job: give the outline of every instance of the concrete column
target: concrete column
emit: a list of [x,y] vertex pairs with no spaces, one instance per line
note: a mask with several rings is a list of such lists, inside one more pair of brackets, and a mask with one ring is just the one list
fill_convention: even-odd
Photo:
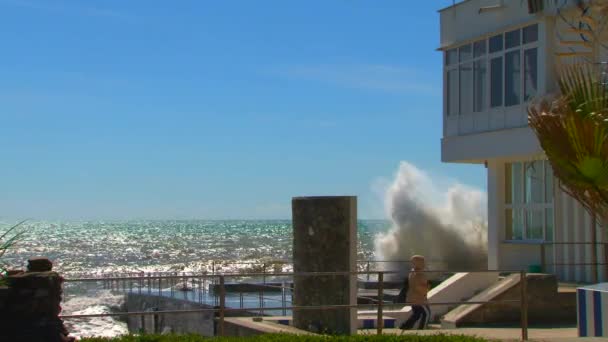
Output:
[[[293,231],[294,237],[293,252],[294,272],[356,272],[357,242],[357,197],[341,196],[339,197],[298,197],[292,199]],[[298,306],[341,305],[357,305],[357,278],[355,274],[335,276],[294,276],[294,286],[293,305]],[[356,334],[357,324],[357,315],[356,308],[342,308],[329,310],[293,310],[293,323],[295,327],[315,332],[322,332],[338,334]]]
[[504,203],[505,199],[504,186],[504,163],[494,159],[488,161],[487,172],[487,193],[488,199],[487,203],[488,207],[488,269],[499,269],[501,266],[500,254],[501,246],[501,241],[505,238],[504,233],[504,228],[505,222],[504,215]]

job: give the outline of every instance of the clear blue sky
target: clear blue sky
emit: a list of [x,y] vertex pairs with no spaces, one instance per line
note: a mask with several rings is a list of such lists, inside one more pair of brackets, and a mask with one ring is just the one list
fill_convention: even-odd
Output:
[[162,1],[0,0],[0,218],[65,218],[290,218],[290,198],[299,195],[348,194],[360,196],[360,217],[382,217],[382,200],[372,189],[379,178],[390,180],[401,160],[408,160],[422,169],[480,187],[485,187],[484,166],[449,165],[440,163],[441,111],[441,54],[437,52],[439,24],[437,10],[451,4],[452,0],[432,1],[388,0],[256,1]]

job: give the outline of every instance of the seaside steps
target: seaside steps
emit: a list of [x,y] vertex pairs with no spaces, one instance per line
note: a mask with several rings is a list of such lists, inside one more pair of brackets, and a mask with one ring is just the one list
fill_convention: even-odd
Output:
[[[442,328],[448,329],[479,324],[505,324],[518,323],[521,318],[521,281],[519,274],[512,274],[502,279],[468,300],[472,302],[496,301],[491,303],[479,304],[463,304],[448,312],[441,320]],[[527,274],[527,283],[528,318],[530,323],[542,324],[569,323],[576,322],[576,298],[571,291],[559,291],[556,276],[547,274]]]
[[[439,303],[465,301],[498,281],[498,273],[494,272],[487,272],[483,273],[473,272],[464,272],[455,274],[439,284],[428,292],[429,303]],[[409,318],[411,314],[411,307],[397,304],[390,305],[383,311],[385,316],[390,317],[395,319],[395,326],[398,326]],[[448,312],[452,307],[447,305],[431,305],[432,316],[432,321],[436,320],[444,314]],[[363,310],[358,312],[359,316],[372,315],[377,311],[373,310]],[[385,300],[390,300],[386,297]]]

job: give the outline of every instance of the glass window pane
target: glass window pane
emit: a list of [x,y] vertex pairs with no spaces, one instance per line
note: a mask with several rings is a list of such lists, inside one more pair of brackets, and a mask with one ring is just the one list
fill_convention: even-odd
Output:
[[458,71],[459,70],[456,69],[448,71],[447,76],[447,97],[448,115],[450,116],[458,114]]
[[513,209],[512,211],[511,220],[512,224],[511,225],[511,235],[510,239],[515,240],[522,240],[523,238],[523,221],[524,223],[523,217],[523,213],[521,209]]
[[474,62],[474,112],[480,112],[486,109],[487,97],[486,91],[487,85],[487,71],[486,62],[485,58]]
[[520,29],[508,32],[505,33],[505,49],[507,49],[521,45],[520,44]]
[[486,40],[481,40],[483,41],[478,41],[474,43],[474,57],[478,57],[482,56],[486,54]]
[[460,76],[459,89],[460,95],[459,99],[460,109],[460,115],[471,114],[473,111],[473,76],[472,63],[467,63],[461,65],[459,69],[460,71],[459,78]]
[[545,240],[548,241],[553,241],[554,239],[554,227],[553,220],[554,222],[553,215],[553,209],[549,208],[545,210]]
[[521,82],[520,51],[513,51],[505,54],[505,106],[509,106],[516,105],[520,103],[521,91]]
[[503,65],[502,57],[498,57],[491,60],[490,70],[491,86],[491,107],[497,107],[502,106],[503,86],[503,72],[502,63]]
[[543,203],[543,194],[544,190],[543,181],[543,161],[535,161],[533,162],[526,162],[525,165],[524,175],[525,179],[525,203]]
[[534,24],[523,28],[523,43],[526,44],[530,43],[535,42],[538,40],[538,24]]
[[552,203],[553,201],[553,172],[551,164],[547,161],[546,160],[544,164],[545,168],[545,203]]
[[446,65],[452,65],[458,62],[458,58],[457,60],[458,54],[457,49],[452,49],[447,51],[446,50],[445,57],[445,61]]
[[511,191],[512,195],[513,203],[523,203],[523,188],[522,179],[523,181],[522,172],[522,163],[517,162],[511,164],[511,186],[512,184]]
[[459,61],[461,62],[469,60],[472,58],[472,48],[470,44],[469,44],[459,48]]
[[506,162],[505,167],[505,204],[512,204],[513,193],[512,186],[512,164]]
[[489,52],[492,53],[500,51],[503,49],[503,36],[501,33],[500,35],[494,36],[489,39]]
[[529,49],[524,52],[524,100],[527,101],[536,96],[537,92],[537,67],[538,63],[537,58],[537,48],[532,48],[534,49]]
[[537,239],[541,240],[544,238],[543,233],[543,218],[544,212],[541,210],[526,210],[526,239]]

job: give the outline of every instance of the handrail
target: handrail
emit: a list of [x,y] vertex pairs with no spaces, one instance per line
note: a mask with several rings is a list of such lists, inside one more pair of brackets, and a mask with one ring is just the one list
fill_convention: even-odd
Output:
[[[152,280],[161,278],[166,279],[202,278],[218,278],[222,276],[230,278],[249,277],[260,277],[264,275],[269,276],[283,277],[296,276],[328,276],[351,275],[358,275],[377,274],[381,272],[385,274],[399,274],[402,272],[394,271],[340,271],[336,272],[298,272],[270,273],[227,273],[209,274],[169,275],[165,276],[161,275],[151,275],[147,272],[146,275],[136,277],[132,276],[122,277],[99,277],[77,278],[65,278],[64,282],[79,282],[113,280],[131,280],[150,279]],[[422,270],[416,272],[425,273],[443,273],[447,274],[464,273],[519,273],[522,269],[502,269],[474,270],[449,270]]]
[[[220,336],[225,334],[225,312],[248,312],[259,310],[261,314],[265,311],[281,311],[290,310],[294,311],[303,310],[331,310],[349,308],[375,308],[377,312],[377,334],[383,334],[383,313],[385,308],[399,307],[416,304],[411,302],[399,303],[392,303],[383,301],[384,291],[384,275],[398,272],[386,272],[382,271],[368,272],[348,271],[350,272],[301,272],[286,274],[282,273],[277,275],[284,276],[288,275],[295,276],[333,276],[338,275],[349,276],[372,273],[377,274],[378,284],[378,297],[373,304],[313,305],[308,306],[294,305],[287,306],[283,297],[283,306],[276,306],[264,307],[264,300],[270,299],[263,296],[263,291],[260,291],[260,308],[245,308],[242,304],[243,293],[240,294],[241,308],[226,307],[226,277],[237,277],[252,276],[249,274],[189,275],[157,276],[137,277],[65,279],[69,282],[79,282],[118,280],[137,280],[141,282],[147,279],[148,285],[155,284],[158,279],[159,289],[159,296],[161,293],[162,280],[180,279],[189,278],[194,279],[198,277],[213,278],[218,278],[219,292],[219,304],[212,308],[177,310],[149,311],[119,312],[95,314],[60,315],[60,319],[77,319],[120,316],[140,316],[166,314],[182,314],[206,312],[215,312],[218,331]],[[514,273],[520,273],[521,288],[520,299],[502,299],[483,301],[475,301],[465,300],[428,303],[429,306],[463,305],[469,305],[495,303],[520,303],[521,318],[522,340],[528,340],[528,331],[527,275],[525,270],[478,270],[469,272],[485,273],[489,272]],[[421,272],[430,273],[439,272],[446,273],[446,271],[426,270]],[[287,287],[280,286],[283,291]],[[458,273],[451,270],[449,273]],[[277,298],[272,301],[279,301]],[[150,288],[147,293],[151,293]],[[256,297],[244,295],[248,297]]]

